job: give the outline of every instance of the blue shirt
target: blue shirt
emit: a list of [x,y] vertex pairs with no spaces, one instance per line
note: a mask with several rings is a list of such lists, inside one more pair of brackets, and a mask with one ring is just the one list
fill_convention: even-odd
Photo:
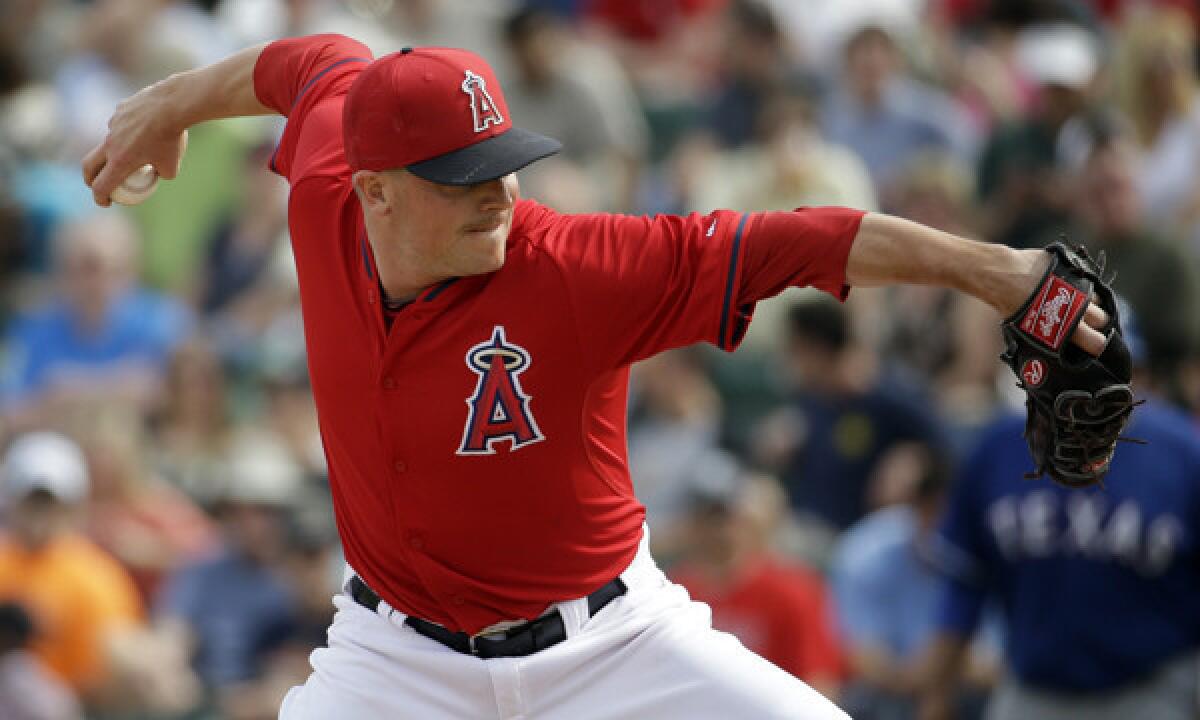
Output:
[[163,372],[172,350],[192,331],[192,315],[185,305],[172,298],[143,290],[132,290],[113,300],[102,326],[93,334],[82,334],[70,309],[64,301],[55,301],[19,317],[14,321],[6,339],[7,358],[0,384],[0,395],[6,408],[35,397],[57,380],[96,377],[123,367],[144,367],[151,372]]
[[830,568],[831,583],[842,633],[853,644],[885,648],[899,658],[911,658],[921,651],[933,632],[940,585],[936,569],[918,555],[917,543],[918,523],[916,513],[908,505],[879,510],[859,521],[844,534],[835,549]]
[[184,620],[195,635],[197,643],[194,667],[206,685],[219,687],[256,678],[263,655],[287,641],[296,626],[296,603],[290,590],[272,570],[254,564],[232,552],[226,551],[217,557],[183,568],[171,577],[161,597],[160,614]]
[[963,467],[940,532],[939,557],[947,572],[946,592],[938,622],[942,630],[969,636],[986,595],[998,597],[1007,621],[1006,659],[1015,675],[1026,684],[1064,692],[1109,690],[1139,679],[1178,654],[1200,646],[1200,435],[1187,417],[1153,401],[1137,409],[1125,434],[1149,441],[1147,445],[1121,444],[1102,488],[1068,490],[1048,480],[1023,480],[1032,463],[1023,436],[1024,418],[1004,418],[988,428]]
[[822,129],[829,141],[849,147],[861,157],[877,187],[886,185],[898,178],[918,151],[947,150],[965,162],[972,162],[978,143],[976,134],[965,114],[945,95],[930,87],[905,79],[896,79],[886,86],[879,108],[867,108],[847,92],[835,92],[826,103],[821,116]]

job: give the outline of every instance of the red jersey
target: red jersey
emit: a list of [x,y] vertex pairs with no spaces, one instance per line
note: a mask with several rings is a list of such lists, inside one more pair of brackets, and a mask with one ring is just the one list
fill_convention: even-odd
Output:
[[739,342],[756,300],[792,284],[808,284],[843,294],[845,261],[862,214],[851,210],[643,217],[559,214],[528,200],[517,201],[503,269],[490,274],[452,279],[427,289],[386,323],[374,259],[343,152],[342,109],[345,92],[371,56],[364,46],[343,36],[325,35],[279,41],[265,48],[254,71],[259,100],[289,118],[270,167],[290,181],[289,226],[299,278],[308,362],[326,455],[337,523],[348,562],[379,595],[398,610],[470,633],[502,620],[537,617],[551,602],[584,596],[622,572],[636,552],[645,511],[634,496],[626,462],[626,395],[629,364],[666,349],[706,340],[730,351]]
[[823,678],[841,679],[844,665],[825,584],[819,576],[799,566],[784,565],[767,557],[758,557],[745,565],[727,587],[716,587],[701,573],[684,566],[671,571],[672,578],[687,588],[692,599],[708,604],[712,610],[714,628],[736,635],[747,648],[804,681]]

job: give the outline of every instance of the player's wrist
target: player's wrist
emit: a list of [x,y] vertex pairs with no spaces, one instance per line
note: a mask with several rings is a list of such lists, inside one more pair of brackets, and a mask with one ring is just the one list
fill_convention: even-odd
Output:
[[993,307],[1004,318],[1011,317],[1027,300],[1044,277],[1051,259],[1048,253],[1040,249],[1015,249],[998,244],[990,246],[994,257],[993,262],[989,263],[985,281],[978,296]]
[[154,101],[159,110],[154,114],[153,129],[155,133],[164,136],[176,136],[192,126],[207,119],[203,110],[201,94],[196,88],[202,81],[195,71],[186,71],[170,75],[149,88],[154,92]]

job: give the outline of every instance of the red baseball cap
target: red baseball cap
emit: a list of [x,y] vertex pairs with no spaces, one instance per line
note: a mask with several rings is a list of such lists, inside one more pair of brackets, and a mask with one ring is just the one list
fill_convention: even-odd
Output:
[[371,62],[357,77],[348,92],[343,109],[343,128],[347,161],[352,169],[379,171],[401,168],[432,182],[453,185],[475,184],[499,178],[560,150],[561,144],[551,138],[512,126],[510,113],[493,70],[483,58],[466,50],[446,48],[406,48]]

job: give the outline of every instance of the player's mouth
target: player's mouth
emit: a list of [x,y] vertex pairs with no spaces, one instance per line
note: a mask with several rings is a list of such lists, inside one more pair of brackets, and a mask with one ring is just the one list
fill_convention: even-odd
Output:
[[490,233],[502,227],[506,221],[506,217],[503,215],[485,222],[472,224],[464,227],[464,232],[469,233]]

